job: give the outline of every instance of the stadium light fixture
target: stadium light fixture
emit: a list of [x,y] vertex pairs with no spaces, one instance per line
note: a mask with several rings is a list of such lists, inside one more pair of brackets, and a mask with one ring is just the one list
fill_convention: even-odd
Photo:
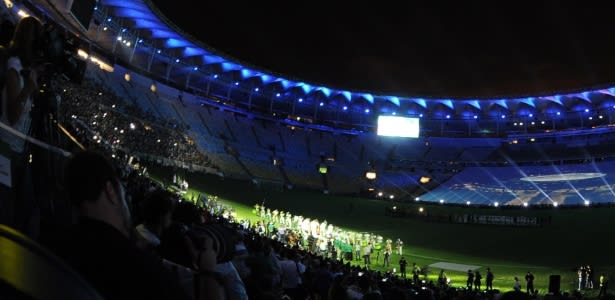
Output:
[[439,200],[440,204],[444,204],[444,199],[441,199]]
[[553,205],[554,207],[558,207],[558,203],[557,202],[553,202]]
[[523,207],[528,207],[528,203],[526,202],[524,202],[523,205]]
[[431,177],[427,176],[421,176],[419,180],[420,183],[425,184],[429,183],[431,181]]
[[255,93],[256,92],[260,91],[259,90],[258,86],[257,88],[254,88]]
[[584,202],[585,206],[589,206],[591,202],[588,200],[584,200]]
[[380,197],[382,197],[383,196],[383,192],[378,192],[378,194],[376,194]]
[[424,212],[424,208],[423,207],[419,207],[419,213],[423,213]]
[[348,106],[343,106],[343,110],[346,111],[348,108]]
[[416,196],[415,201],[419,201],[420,199],[421,198],[417,197]]
[[494,202],[494,207],[499,207],[499,203],[498,202]]
[[365,173],[365,177],[369,180],[373,180],[376,179],[377,175],[377,174],[374,170],[370,170]]
[[299,98],[298,101],[300,103],[304,102],[303,101],[303,98]]

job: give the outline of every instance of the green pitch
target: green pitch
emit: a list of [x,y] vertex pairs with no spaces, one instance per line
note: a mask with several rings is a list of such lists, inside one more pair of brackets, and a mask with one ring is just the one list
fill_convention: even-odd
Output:
[[[349,230],[374,233],[393,240],[400,238],[404,241],[404,255],[411,266],[414,261],[422,267],[439,262],[445,262],[481,266],[479,270],[483,277],[483,288],[487,266],[491,268],[495,275],[494,288],[504,291],[512,290],[515,275],[524,283],[524,276],[528,270],[535,275],[535,287],[542,296],[547,292],[549,276],[553,274],[561,275],[561,290],[571,292],[576,289],[577,281],[576,267],[591,264],[595,271],[595,290],[583,292],[587,296],[597,295],[599,273],[607,273],[612,283],[615,278],[615,247],[612,242],[615,231],[615,208],[501,209],[486,209],[448,206],[416,202],[405,203],[325,195],[320,193],[296,190],[286,191],[273,187],[256,186],[252,183],[195,174],[186,174],[191,188],[186,196],[190,200],[192,193],[202,193],[218,196],[221,202],[234,208],[238,218],[258,219],[252,212],[254,203],[263,204],[267,207],[327,222]],[[422,207],[425,213],[455,213],[536,216],[551,217],[551,223],[539,228],[472,225],[429,222],[415,218],[396,218],[385,215],[385,208],[392,205],[417,210]],[[466,272],[445,271],[453,286],[465,286]],[[151,172],[157,178],[165,182],[170,178],[168,171],[152,168]],[[377,262],[373,253],[371,269],[384,271],[382,254]],[[440,269],[427,269],[427,280],[436,281]],[[398,268],[399,255],[392,254],[390,268]]]

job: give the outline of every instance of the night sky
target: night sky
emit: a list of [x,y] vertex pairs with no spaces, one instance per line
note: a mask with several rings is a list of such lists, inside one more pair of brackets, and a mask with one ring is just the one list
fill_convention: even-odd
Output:
[[177,26],[206,44],[242,61],[288,77],[337,88],[409,96],[469,98],[533,95],[586,88],[615,82],[615,12],[606,1],[594,1],[590,7],[583,1],[561,3],[534,1],[525,6],[504,5],[500,2],[448,1],[442,4],[432,4],[426,1],[403,5],[380,1],[343,3],[332,1],[328,3],[288,1],[221,1],[207,2],[205,9],[194,9],[195,1],[173,0],[153,0],[158,8]]

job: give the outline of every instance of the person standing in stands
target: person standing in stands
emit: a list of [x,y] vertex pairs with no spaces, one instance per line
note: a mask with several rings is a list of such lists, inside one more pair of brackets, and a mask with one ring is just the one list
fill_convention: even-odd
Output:
[[[37,91],[37,67],[34,62],[37,50],[42,41],[43,27],[40,21],[34,17],[25,17],[20,20],[15,27],[11,40],[6,49],[6,57],[2,57],[2,65],[5,69],[0,70],[3,84],[0,102],[0,122],[6,127],[25,135],[29,135],[31,120],[30,113],[34,96]],[[4,128],[0,128],[0,158],[10,162],[11,181],[8,186],[0,185],[0,222],[5,222],[17,229],[32,233],[39,225],[33,224],[34,206],[30,180],[28,174],[31,165],[27,163],[26,144],[25,140]]]
[[487,270],[486,279],[486,290],[492,290],[493,288],[492,283],[493,285],[494,275],[490,268],[488,266]]
[[401,277],[404,278],[406,278],[406,268],[408,263],[407,263],[406,259],[402,256],[399,262],[400,268]]
[[[27,135],[29,132],[31,120],[29,115],[34,95],[38,88],[36,66],[34,61],[38,53],[36,53],[43,39],[43,25],[34,17],[25,17],[17,24],[12,38],[7,49],[8,57],[6,64],[4,88],[2,92],[0,121],[18,131]],[[8,143],[13,151],[20,153],[24,150],[25,141],[22,139],[2,131],[1,137],[3,142]]]
[[529,270],[525,276],[526,284],[526,290],[528,294],[533,294],[534,292],[534,276]]
[[[131,222],[131,216],[124,187],[116,169],[106,157],[96,152],[85,151],[74,154],[68,162],[64,173],[68,199],[75,207],[79,217],[78,222],[59,236],[50,238],[47,246],[70,265],[106,299],[134,300],[139,299],[190,299],[171,272],[163,266],[161,260],[138,248],[131,238],[133,233]],[[215,273],[216,259],[216,251],[210,238],[206,238],[202,249],[195,249],[199,254],[196,263],[199,272],[195,275],[195,299],[225,299],[224,291]]]

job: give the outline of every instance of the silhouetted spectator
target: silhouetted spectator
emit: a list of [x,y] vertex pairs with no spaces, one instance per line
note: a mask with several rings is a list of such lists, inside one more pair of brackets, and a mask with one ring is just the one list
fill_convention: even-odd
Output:
[[[132,232],[131,219],[126,200],[124,187],[114,166],[103,156],[95,152],[85,151],[74,155],[67,164],[65,176],[68,197],[79,213],[78,223],[72,228],[64,238],[58,239],[50,247],[74,268],[106,299],[189,299],[171,273],[162,265],[161,261],[150,254],[139,249],[130,238]],[[223,295],[222,289],[214,279],[203,272],[203,276],[198,276],[197,291],[206,291],[210,299],[222,299]],[[216,255],[209,240],[209,250],[203,251],[202,260],[198,262],[202,271],[213,270]]]

